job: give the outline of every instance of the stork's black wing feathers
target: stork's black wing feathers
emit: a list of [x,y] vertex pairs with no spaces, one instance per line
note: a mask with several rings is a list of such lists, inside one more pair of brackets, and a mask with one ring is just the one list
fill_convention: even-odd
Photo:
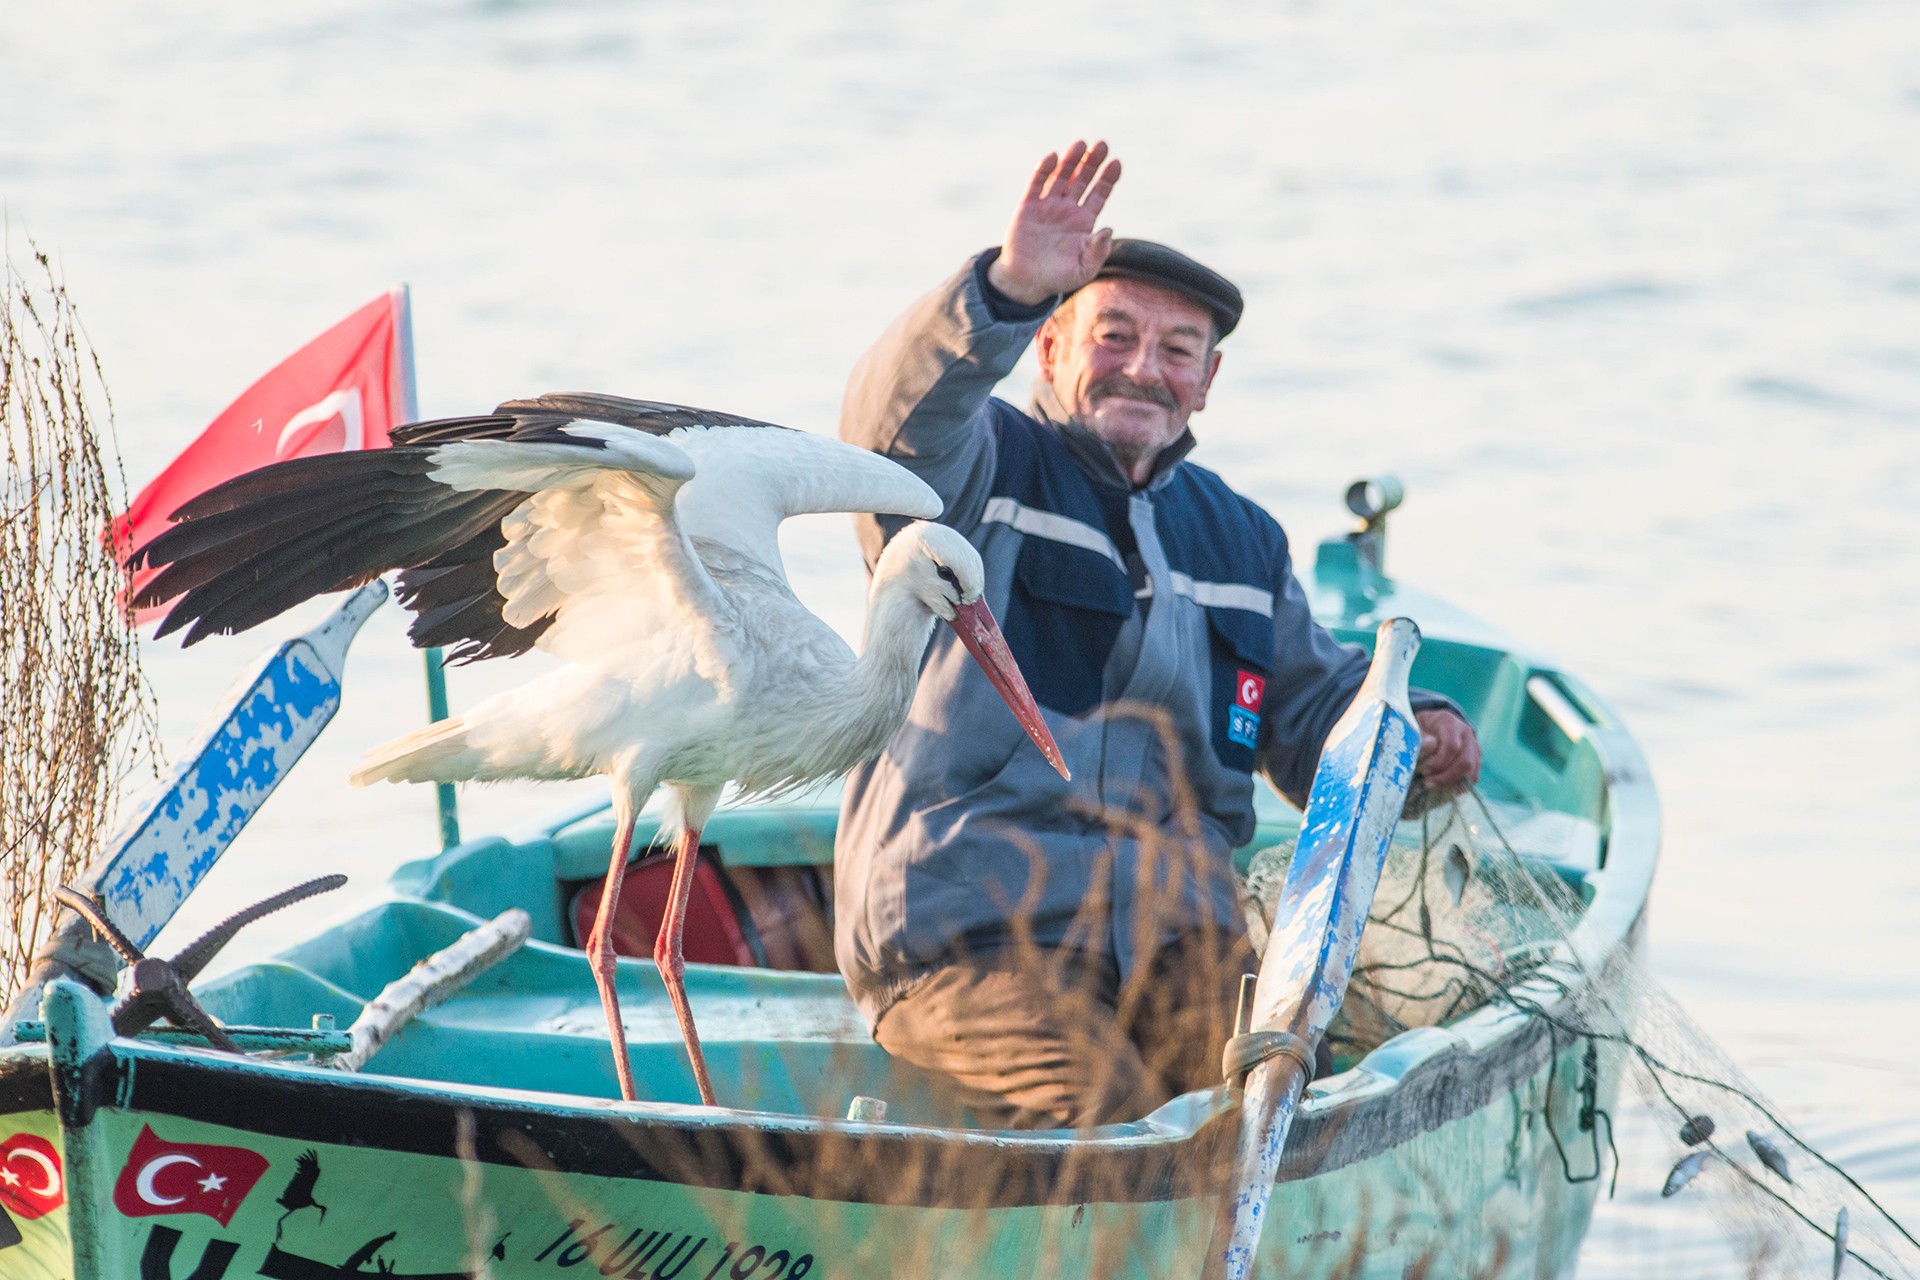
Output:
[[[389,570],[478,559],[490,564],[492,551],[502,543],[497,525],[528,495],[508,490],[458,491],[432,480],[432,447],[400,446],[286,461],[237,477],[182,506],[173,525],[135,553],[130,564],[166,566],[133,601],[142,608],[179,597],[158,631],[162,635],[186,628],[185,643],[249,628],[313,596],[359,585]],[[555,434],[549,424],[541,434],[594,448],[598,443]],[[498,430],[495,419],[461,419],[461,423]],[[500,626],[497,620],[483,629],[490,639]]]
[[676,404],[631,399],[598,393],[571,392],[547,394],[529,399],[507,401],[498,406],[498,414],[556,415],[564,421],[585,418],[629,427],[657,435],[665,435],[677,429],[689,427],[756,427],[789,430],[776,424],[721,412]]
[[[404,571],[399,575],[399,593],[406,604],[424,617],[427,612],[493,590],[497,577],[491,561],[491,552],[504,544],[504,538],[496,536],[490,539],[475,538],[470,544],[475,556],[457,563],[432,564]],[[458,551],[469,551],[469,545],[463,545]]]
[[574,416],[550,411],[515,413],[502,406],[500,411],[490,415],[434,420],[394,427],[389,435],[395,446],[428,448],[452,442],[492,440],[520,443],[556,443],[589,448],[604,448],[600,441],[565,435],[558,429],[575,420]]
[[338,494],[339,487],[354,488],[370,479],[370,459],[379,459],[372,470],[396,483],[407,475],[424,476],[431,470],[429,450],[379,449],[338,453],[281,461],[234,477],[188,501],[170,515],[174,521],[191,521],[265,501],[281,504],[303,493]]
[[[492,531],[525,498],[525,494],[496,491],[462,492],[442,489],[444,499],[423,509],[378,508],[328,523],[260,553],[188,594],[182,605],[192,605],[197,618],[185,642],[191,644],[210,634],[229,634],[253,626],[316,595],[358,586],[390,569],[423,563],[471,538]],[[170,614],[163,632],[176,626]]]
[[357,586],[397,568],[400,601],[417,615],[409,634],[420,647],[447,646],[456,662],[522,653],[533,646],[553,618],[517,628],[506,623],[492,560],[505,542],[498,526],[529,494],[510,490],[457,491],[433,480],[433,454],[441,445],[477,441],[555,444],[598,450],[604,442],[562,431],[583,418],[662,435],[684,427],[778,427],[774,424],[698,408],[591,393],[562,393],[505,402],[493,414],[421,422],[392,429],[390,447],[285,461],[242,475],[198,496],[173,514],[177,523],[135,552],[129,564],[166,566],[133,601],[144,608],[178,597],[157,634],[186,630],[184,643],[247,629],[315,595]]
[[423,476],[388,476],[393,483],[370,483],[351,488],[330,485],[291,493],[265,506],[232,508],[171,526],[139,552],[134,563],[168,564],[166,569],[140,595],[140,605],[169,600],[252,558],[263,546],[279,546],[324,522],[337,526],[348,517],[373,510],[424,512],[445,489]]
[[[383,558],[380,533],[391,521],[380,509],[358,511],[342,520],[306,524],[302,532],[277,544],[260,543],[245,559],[214,571],[208,580],[190,588],[156,631],[158,638],[192,624],[183,644],[192,645],[209,634],[227,634],[251,626],[317,594],[356,587],[379,575],[384,565],[365,566],[357,562]],[[178,565],[167,569],[142,592],[138,600],[165,600],[176,588],[166,580]],[[292,593],[288,603],[269,608],[268,598]],[[200,576],[200,564],[188,560],[183,575]],[[325,558],[329,551],[347,553],[331,563]]]
[[457,563],[435,564],[399,573],[397,598],[417,615],[409,633],[415,646],[449,648],[449,662],[466,663],[492,657],[514,656],[530,649],[553,621],[550,616],[523,628],[509,626],[502,617],[504,602],[497,589],[491,553],[505,542],[496,529],[491,537],[475,538],[455,550],[473,557]]

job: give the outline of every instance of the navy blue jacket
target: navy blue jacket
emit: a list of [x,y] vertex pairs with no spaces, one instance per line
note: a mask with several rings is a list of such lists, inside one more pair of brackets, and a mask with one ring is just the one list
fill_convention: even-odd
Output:
[[[1068,783],[1048,767],[949,628],[937,628],[906,725],[878,759],[849,775],[836,848],[836,953],[856,1000],[872,1023],[920,978],[956,957],[1030,940],[1110,955],[1124,976],[1157,941],[1207,925],[1243,931],[1229,854],[1254,835],[1253,774],[1258,771],[1296,804],[1303,802],[1323,740],[1365,676],[1365,652],[1338,643],[1312,619],[1279,523],[1211,472],[1185,461],[1191,436],[1166,449],[1147,485],[1133,487],[1100,439],[1067,421],[1045,387],[1028,413],[990,396],[1036,333],[1046,309],[1019,311],[989,291],[983,255],[909,309],[855,369],[843,407],[842,437],[908,465],[947,502],[943,520],[970,538],[985,560],[988,600],[1074,776]],[[862,516],[858,527],[870,566],[896,523]]]

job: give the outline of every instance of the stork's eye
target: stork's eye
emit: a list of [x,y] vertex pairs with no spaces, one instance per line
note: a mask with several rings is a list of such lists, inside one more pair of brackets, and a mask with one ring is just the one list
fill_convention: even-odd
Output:
[[951,569],[944,565],[936,564],[936,574],[944,581],[958,591],[960,587],[957,577]]

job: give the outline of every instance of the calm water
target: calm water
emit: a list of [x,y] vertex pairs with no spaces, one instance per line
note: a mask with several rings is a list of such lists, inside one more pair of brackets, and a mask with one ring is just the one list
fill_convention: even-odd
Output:
[[[869,3],[56,5],[0,2],[0,187],[17,256],[25,232],[58,255],[109,372],[130,476],[144,481],[239,389],[309,335],[398,279],[414,285],[422,410],[452,415],[539,390],[589,388],[710,405],[830,431],[845,370],[896,309],[997,233],[1036,156],[1078,134],[1105,134],[1128,165],[1110,214],[1118,228],[1183,244],[1241,282],[1250,304],[1200,431],[1203,461],[1270,506],[1304,545],[1340,527],[1339,488],[1368,470],[1397,471],[1412,495],[1393,532],[1392,567],[1554,653],[1626,714],[1652,757],[1668,813],[1652,948],[1654,969],[1736,1060],[1821,1142],[1920,1219],[1919,839],[1913,826],[1920,681],[1920,12],[1909,2],[1669,0],[1224,5],[974,3],[961,8]],[[340,865],[371,887],[388,862],[433,840],[428,798],[395,788],[355,793],[342,780],[359,748],[414,726],[422,696],[396,611],[373,622],[355,655],[340,721],[219,870],[194,913]],[[1639,1196],[1601,1220],[1584,1275],[1714,1274],[1731,1266],[1651,1244],[1682,1211]],[[861,576],[842,522],[823,518],[789,531],[795,579],[820,611],[857,635]],[[264,637],[147,655],[175,743]],[[467,797],[470,830],[567,799],[508,790]],[[456,703],[522,675],[510,668],[459,675]]]

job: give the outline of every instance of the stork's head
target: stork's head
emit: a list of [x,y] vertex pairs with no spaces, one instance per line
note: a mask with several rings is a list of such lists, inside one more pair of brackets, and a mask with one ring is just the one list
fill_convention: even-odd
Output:
[[978,552],[966,538],[947,526],[922,520],[908,525],[890,541],[881,564],[892,570],[933,615],[944,621],[953,622],[961,608],[979,601],[985,589],[984,567]]
[[891,539],[876,568],[876,583],[897,578],[933,615],[951,626],[1045,758],[1064,778],[1071,776],[985,599],[985,569],[977,551],[966,538],[945,525],[921,521],[909,525]]

